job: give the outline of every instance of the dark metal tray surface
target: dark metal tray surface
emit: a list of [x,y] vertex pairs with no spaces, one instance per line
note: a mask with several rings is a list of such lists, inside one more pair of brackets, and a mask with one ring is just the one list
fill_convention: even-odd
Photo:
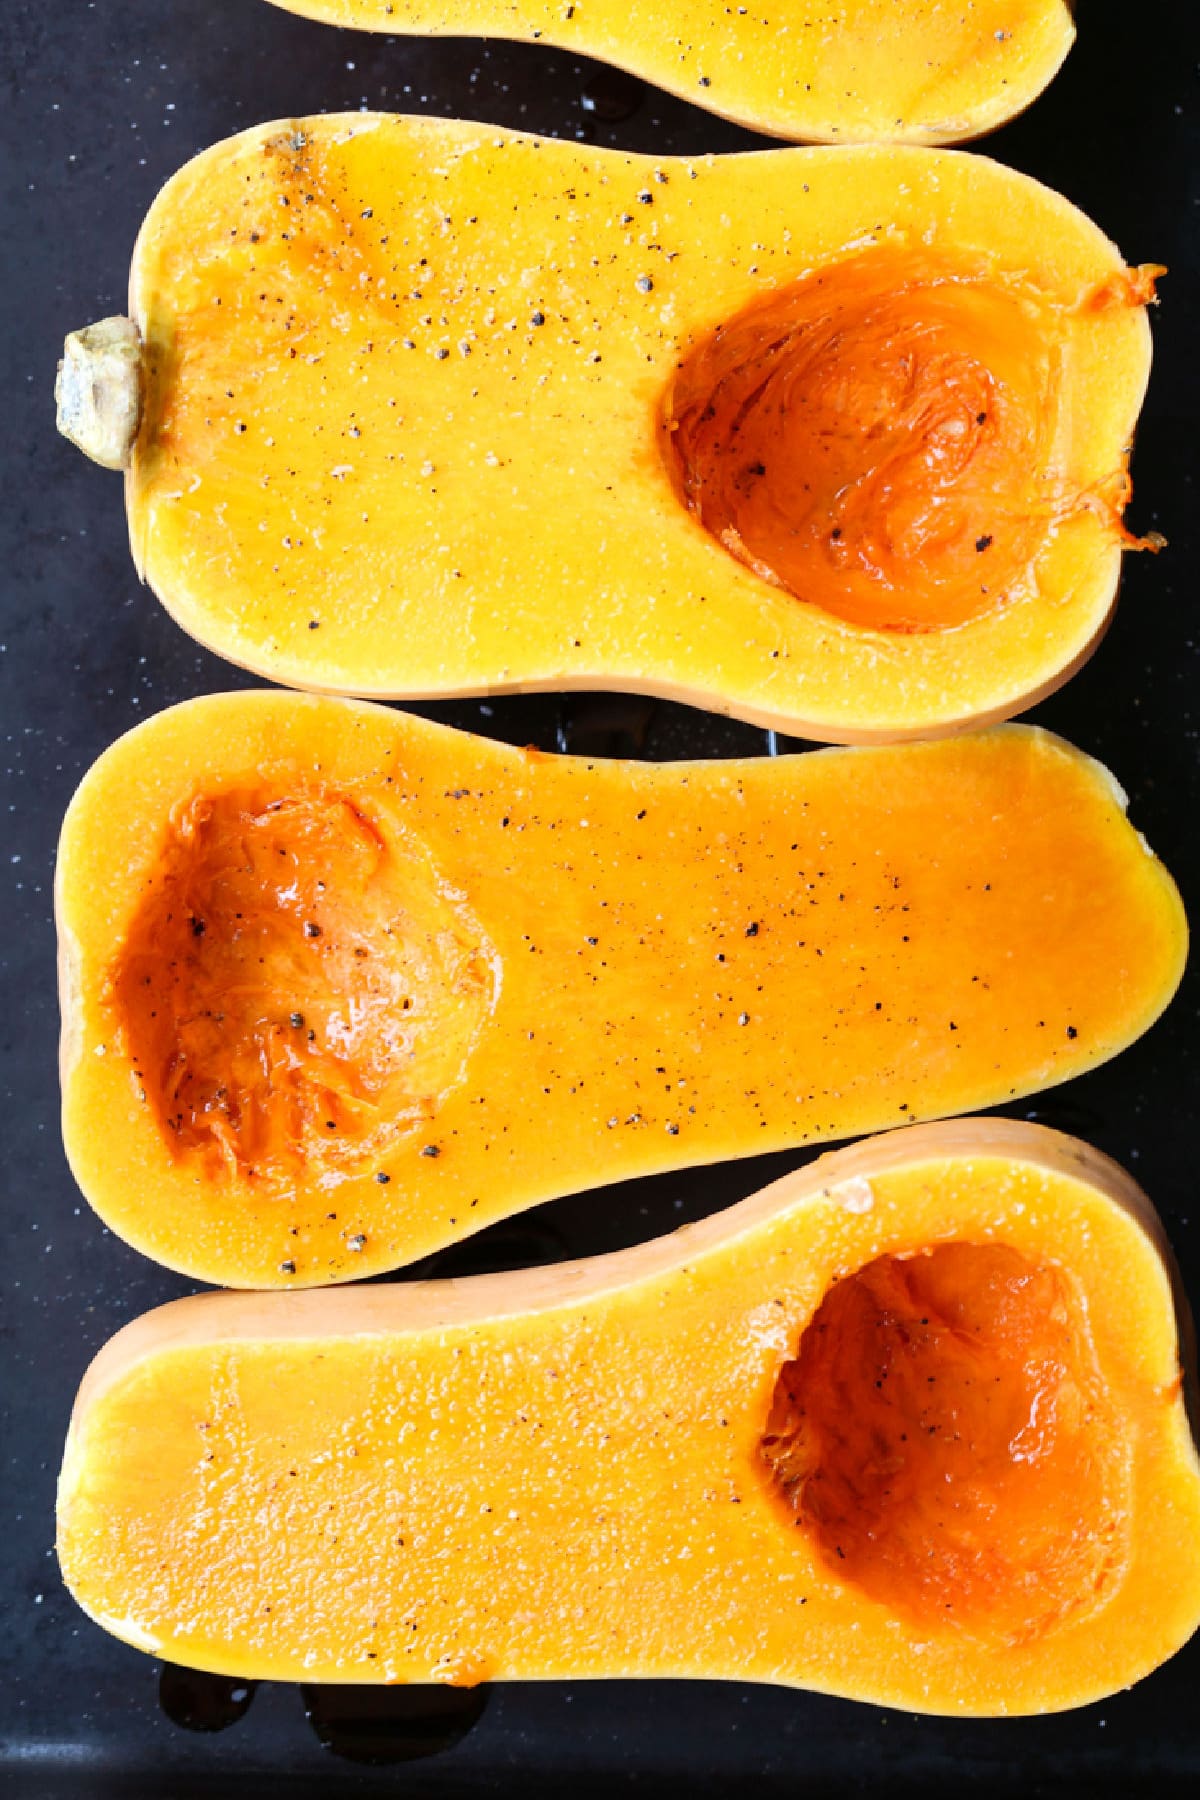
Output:
[[[257,120],[359,106],[463,116],[624,149],[678,154],[754,147],[763,141],[599,65],[533,45],[375,38],[318,27],[253,0],[5,1],[0,23],[6,89],[2,210],[5,405],[0,642],[4,752],[2,1093],[3,1111],[3,1588],[0,1594],[0,1789],[33,1800],[241,1798],[284,1784],[292,1796],[610,1793],[615,1786],[695,1796],[889,1793],[1165,1794],[1200,1792],[1200,1638],[1133,1692],[1051,1719],[976,1722],[924,1719],[802,1693],[717,1683],[519,1683],[474,1691],[250,1688],[161,1666],[94,1628],[63,1590],[52,1551],[54,1483],[72,1396],[88,1359],[123,1322],[189,1288],[109,1235],[81,1201],[63,1161],[58,1132],[52,880],[55,837],[67,799],[86,767],[118,734],[158,708],[202,692],[253,684],[188,641],[133,575],[118,481],[91,467],[53,433],[50,381],[64,331],[121,309],[135,230],[160,184],[194,151]],[[1171,265],[1155,327],[1156,365],[1135,460],[1134,526],[1167,534],[1167,554],[1129,559],[1118,620],[1093,662],[1035,716],[1111,765],[1130,792],[1132,814],[1200,914],[1200,635],[1196,605],[1200,536],[1191,458],[1200,402],[1192,345],[1200,295],[1193,8],[1093,0],[1080,10],[1081,39],[1051,91],[982,149],[1056,186],[1106,227],[1129,258]],[[1132,1169],[1162,1209],[1193,1298],[1200,1300],[1200,1218],[1195,1217],[1196,974],[1165,1019],[1117,1061],[1013,1111],[1085,1135]],[[412,1271],[462,1273],[611,1250],[723,1207],[802,1159],[789,1154],[649,1179],[551,1204]],[[548,748],[658,758],[770,753],[763,732],[666,703],[588,695],[451,703],[418,709],[463,728]]]

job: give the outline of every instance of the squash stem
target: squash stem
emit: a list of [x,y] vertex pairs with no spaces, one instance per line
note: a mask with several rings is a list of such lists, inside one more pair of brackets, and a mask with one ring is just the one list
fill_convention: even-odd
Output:
[[55,384],[58,430],[92,460],[109,469],[128,469],[141,420],[144,388],[141,337],[134,321],[124,316],[112,316],[66,336]]

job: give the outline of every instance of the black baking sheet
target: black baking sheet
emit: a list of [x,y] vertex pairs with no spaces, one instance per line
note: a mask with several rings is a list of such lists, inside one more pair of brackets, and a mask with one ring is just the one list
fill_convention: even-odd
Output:
[[[72,1396],[89,1357],[128,1318],[189,1289],[106,1233],[81,1200],[62,1160],[57,1115],[52,866],[58,824],[76,780],[118,733],[170,702],[252,681],[196,648],[136,582],[127,550],[119,479],[95,469],[54,435],[50,386],[64,331],[123,308],[135,230],[160,184],[195,150],[261,119],[363,106],[469,117],[632,150],[672,153],[752,147],[761,140],[591,63],[532,45],[392,40],[322,29],[254,0],[5,0],[0,4],[4,351],[0,567],[0,726],[4,749],[0,883],[3,1363],[0,1643],[0,1792],[49,1800],[258,1796],[285,1782],[291,1796],[611,1793],[614,1786],[692,1795],[1023,1792],[1027,1795],[1200,1791],[1200,1640],[1129,1694],[1050,1720],[971,1722],[929,1720],[810,1695],[726,1683],[498,1685],[444,1718],[445,1695],[342,1695],[325,1731],[345,1750],[397,1756],[444,1745],[437,1753],[383,1767],[356,1763],[320,1743],[296,1687],[260,1687],[249,1703],[160,1666],[91,1626],[62,1589],[52,1551],[54,1482]],[[1199,307],[1195,10],[1183,0],[1091,0],[1080,8],[1081,39],[1053,88],[985,150],[1059,188],[1117,239],[1128,258],[1171,265],[1155,327],[1156,365],[1135,459],[1134,528],[1167,534],[1167,554],[1129,559],[1118,621],[1092,663],[1035,716],[1110,764],[1130,793],[1132,817],[1200,908],[1200,640],[1196,595],[1200,564],[1194,448],[1200,404],[1193,348]],[[1086,1135],[1136,1173],[1163,1211],[1193,1298],[1200,1301],[1200,1217],[1194,1216],[1197,1032],[1194,974],[1164,1021],[1117,1061],[1014,1111]],[[555,1203],[421,1267],[456,1273],[607,1250],[655,1235],[745,1195],[803,1158],[792,1153],[647,1180]],[[768,752],[763,732],[668,704],[606,696],[541,697],[424,706],[428,716],[523,744],[652,758]],[[244,1712],[223,1731],[192,1728]]]

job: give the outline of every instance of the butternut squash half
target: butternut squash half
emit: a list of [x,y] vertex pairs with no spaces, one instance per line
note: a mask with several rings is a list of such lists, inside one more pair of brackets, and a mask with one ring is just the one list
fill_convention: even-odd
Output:
[[1071,10],[1064,0],[857,0],[790,2],[781,16],[766,6],[716,4],[713,0],[672,0],[671,7],[632,8],[618,0],[376,0],[275,0],[286,9],[337,25],[396,34],[475,36],[536,40],[603,59],[715,113],[781,138],[838,143],[886,141],[939,144],[977,137],[1010,119],[1034,100],[1056,73],[1075,39]]
[[1124,1172],[1081,1142],[1025,1124],[973,1119],[901,1132],[824,1157],[721,1215],[629,1252],[525,1273],[304,1295],[210,1295],[174,1302],[125,1327],[92,1364],[75,1405],[59,1490],[59,1556],[68,1586],[95,1620],[130,1643],[176,1662],[248,1678],[383,1682],[632,1676],[739,1678],[803,1686],[920,1712],[1029,1713],[1080,1705],[1132,1683],[1181,1646],[1200,1620],[1200,1466],[1185,1414],[1168,1252],[1149,1203]]
[[325,1283],[396,1267],[532,1203],[615,1180],[979,1108],[1059,1082],[1121,1050],[1158,1016],[1181,976],[1186,927],[1175,885],[1124,817],[1124,799],[1105,770],[1044,731],[1015,727],[930,745],[820,752],[789,758],[654,766],[550,756],[484,741],[372,705],[264,691],[203,698],[163,712],[112,746],[83,781],[64,822],[58,865],[65,1145],[80,1187],[111,1228],[159,1261],[218,1285],[265,1287]]
[[[126,494],[136,564],[184,628],[222,656],[294,687],[391,698],[600,687],[652,691],[828,742],[935,735],[1012,714],[1064,681],[1103,633],[1117,589],[1130,441],[1148,375],[1152,270],[1130,271],[1095,225],[1029,178],[963,153],[865,147],[657,161],[439,120],[353,115],[260,127],[212,148],[170,181],[149,213],[134,255],[130,307],[144,355],[131,366],[120,324],[72,340],[61,383],[65,429],[109,461],[130,460]],[[114,449],[110,433],[132,417],[139,429]]]

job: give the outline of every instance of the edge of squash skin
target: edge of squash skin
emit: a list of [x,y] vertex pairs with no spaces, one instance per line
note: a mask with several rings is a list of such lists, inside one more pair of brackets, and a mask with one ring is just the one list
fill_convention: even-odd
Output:
[[[916,723],[879,719],[857,725],[801,715],[731,698],[728,693],[665,678],[614,675],[610,672],[553,674],[492,684],[383,687],[368,692],[314,677],[307,663],[292,667],[286,658],[262,659],[240,654],[200,630],[189,615],[204,611],[147,581],[141,544],[135,541],[131,511],[127,508],[131,554],[140,583],[150,588],[165,611],[192,640],[222,660],[261,679],[316,698],[332,698],[375,704],[481,699],[550,693],[614,693],[663,700],[827,747],[866,747],[939,740],[1006,723],[1058,692],[1087,664],[1106,636],[1114,620],[1122,576],[1120,550],[1102,616],[1088,630],[1075,652],[1034,687],[1024,688],[974,713],[957,711]],[[879,635],[862,632],[865,647]],[[125,474],[127,494],[133,478],[132,469]]]
[[[596,1257],[513,1272],[417,1283],[389,1283],[358,1294],[340,1292],[283,1297],[217,1292],[175,1300],[137,1318],[109,1339],[88,1365],[73,1403],[59,1479],[56,1517],[61,1518],[79,1478],[82,1437],[88,1409],[138,1364],[189,1345],[258,1341],[315,1341],[331,1336],[370,1338],[394,1332],[427,1331],[525,1316],[592,1302],[604,1294],[639,1284],[715,1253],[805,1201],[816,1202],[850,1180],[958,1156],[1003,1157],[1084,1183],[1129,1217],[1145,1238],[1162,1272],[1172,1312],[1186,1436],[1193,1472],[1200,1481],[1200,1438],[1190,1401],[1196,1392],[1195,1334],[1192,1315],[1162,1219],[1150,1198],[1121,1165],[1084,1141],[1038,1124],[979,1116],[904,1127],[825,1154],[722,1212],[640,1245]],[[1104,1682],[1051,1706],[1023,1706],[1013,1712],[986,1706],[925,1705],[923,1714],[950,1717],[1024,1717],[1074,1710],[1110,1696],[1117,1690]],[[98,1614],[74,1593],[64,1571],[64,1581],[85,1614],[104,1629],[144,1652],[163,1654],[164,1646],[133,1621]],[[184,1665],[234,1677],[240,1674],[238,1659],[196,1652],[183,1657]],[[322,1312],[345,1309],[349,1319],[307,1330],[303,1318],[320,1300]],[[781,1687],[862,1699],[819,1680],[773,1682]],[[1145,1679],[1190,1641],[1191,1631],[1121,1688]],[[250,1318],[246,1328],[237,1315],[265,1308],[278,1313],[284,1329]],[[206,1323],[218,1310],[230,1316],[231,1330],[215,1333]],[[695,1679],[694,1671],[684,1669],[658,1678]],[[740,1680],[741,1676],[714,1674],[705,1679]],[[365,1310],[380,1316],[363,1325]]]
[[[1049,1091],[1113,1059],[1148,1032],[1169,1006],[1181,982],[1188,954],[1189,930],[1181,895],[1172,875],[1127,817],[1128,797],[1115,776],[1103,763],[1042,726],[1004,723],[992,731],[1040,740],[1068,759],[1086,766],[1090,776],[1107,794],[1154,869],[1157,885],[1175,919],[1176,956],[1168,979],[1144,1012],[1136,1016],[1117,1040],[1097,1052],[1082,1068],[1016,1086],[998,1100],[966,1100],[961,1110],[894,1129],[918,1129],[977,1114],[981,1105],[997,1105]],[[265,1281],[261,1270],[255,1278],[223,1271],[219,1284],[235,1292],[323,1293],[344,1286],[362,1295],[371,1291],[362,1285],[373,1276],[397,1271],[447,1245],[464,1242],[488,1225],[564,1197],[566,1191],[556,1186],[534,1198],[521,1201],[479,1223],[463,1222],[454,1232],[408,1256],[368,1268],[357,1278],[307,1280],[297,1276]],[[212,1282],[212,1274],[185,1255],[167,1252],[103,1193],[98,1198],[80,1178],[66,1123],[69,1109],[69,1081],[77,1061],[63,1078],[62,1106],[64,1151],[73,1178],[94,1212],[117,1237],[158,1265],[197,1281]],[[102,783],[101,768],[122,743],[154,729],[160,714],[138,723],[120,736],[87,771],[68,807],[59,841],[59,868],[70,858],[68,836],[92,786]],[[168,710],[173,714],[236,702],[269,706],[288,701],[321,705],[321,696],[294,695],[266,689],[195,697]],[[702,1156],[670,1166],[675,1173],[741,1160],[735,1156]],[[401,714],[419,734],[450,732],[469,739],[473,734]],[[337,704],[398,718],[392,710],[371,700],[348,700]],[[690,759],[654,767],[703,771],[713,766],[713,759]],[[73,937],[69,905],[65,900],[55,913],[59,931]],[[845,754],[839,746],[826,746],[794,754],[812,756]],[[554,759],[586,764],[588,757],[552,754]],[[762,763],[762,758],[735,758],[721,764]],[[498,744],[499,752],[520,755],[509,746]],[[630,1177],[611,1184],[619,1191]],[[1200,1420],[1200,1387],[1195,1415]],[[771,1145],[764,1149],[787,1149],[789,1145]]]
[[[608,693],[639,696],[666,701],[808,741],[818,747],[875,747],[940,740],[1005,724],[1055,694],[1085,666],[1107,634],[1115,615],[1120,583],[1119,567],[1105,612],[1073,656],[1036,685],[975,713],[956,713],[915,724],[881,720],[854,726],[732,700],[727,692],[697,687],[663,678],[574,673],[521,679],[485,685],[383,688],[369,692],[315,679],[304,667],[292,668],[280,657],[269,663],[233,653],[228,646],[199,635],[184,615],[184,607],[155,587],[151,590],[170,617],[195,642],[230,665],[291,690],[318,698],[343,699],[368,704],[407,703],[494,698],[551,693]],[[143,585],[148,585],[139,556],[134,552],[135,569]]]
[[[196,1344],[241,1341],[309,1341],[333,1335],[356,1338],[480,1325],[594,1302],[613,1291],[638,1285],[714,1254],[804,1202],[821,1200],[848,1182],[953,1158],[1000,1156],[1088,1183],[1134,1220],[1168,1272],[1170,1244],[1159,1210],[1124,1167],[1085,1141],[1043,1125],[991,1115],[970,1115],[901,1127],[828,1151],[721,1211],[635,1245],[596,1256],[472,1276],[290,1291],[219,1289],[166,1302],[122,1327],[92,1359],[80,1384],[70,1421],[73,1432],[92,1404],[147,1356]],[[347,1316],[312,1327],[308,1317],[337,1311]],[[215,1330],[207,1323],[219,1313],[229,1315],[229,1330]],[[1176,1312],[1176,1325],[1191,1310],[1181,1289],[1182,1313]],[[279,1314],[270,1324],[254,1317],[260,1312]]]
[[56,973],[60,1013],[58,1060],[59,1078],[63,1093],[82,1055],[83,1031],[81,966],[83,957],[75,933],[60,919],[57,883],[54,910],[57,939]]
[[[206,605],[196,603],[181,583],[169,589],[147,579],[144,539],[136,532],[132,499],[137,475],[138,447],[150,419],[147,401],[123,480],[131,558],[138,576],[184,633],[221,659],[260,678],[311,694],[379,702],[452,700],[553,692],[614,692],[663,699],[826,745],[885,744],[948,737],[1003,722],[1046,700],[1072,679],[1096,651],[1113,621],[1121,583],[1124,551],[1113,544],[1111,573],[1097,583],[1097,598],[1072,647],[1033,684],[999,695],[970,712],[952,707],[913,723],[875,716],[859,722],[788,712],[662,675],[627,676],[605,671],[555,672],[490,684],[381,685],[368,691],[313,673],[311,660],[251,654],[212,631]],[[150,239],[159,211],[169,209],[173,189],[204,161],[304,125],[299,115],[249,126],[196,153],[168,178],[153,199],[134,240],[128,292],[128,313],[146,342],[146,312],[139,275],[144,243]],[[498,138],[550,145],[560,153],[578,148],[561,140],[472,120],[430,120],[421,114],[344,112],[320,116],[335,131],[356,132],[398,120],[430,139],[442,135],[463,152]],[[1036,189],[1047,207],[1087,226],[1101,245],[1124,268],[1121,249],[1096,222],[1056,189],[993,158],[922,143],[861,142],[810,145],[847,157],[875,157],[892,153],[954,157],[989,167]],[[1154,348],[1145,306],[1141,310],[1143,354],[1140,382],[1130,396],[1129,418],[1122,436],[1128,462],[1150,379]],[[726,162],[780,154],[769,149],[658,158],[599,147],[602,153],[649,165]],[[864,651],[893,642],[891,635],[833,618],[829,628],[858,641]],[[794,605],[821,611],[797,597]]]
[[[536,42],[569,55],[574,54],[628,74],[648,87],[668,94],[717,118],[778,142],[799,147],[855,148],[859,146],[937,148],[973,143],[1021,117],[1043,95],[1059,73],[1079,36],[1074,18],[1074,0],[1063,0],[1065,15],[1058,46],[1025,98],[1008,104],[996,93],[989,103],[977,107],[974,119],[947,122],[942,128],[926,127],[898,136],[819,136],[788,128],[779,117],[768,123],[761,114],[726,108],[698,95],[692,87],[674,83],[667,74],[648,75],[644,69],[594,46],[558,38],[543,29]],[[362,21],[335,21],[300,0],[270,0],[275,6],[301,18],[326,26],[407,37],[474,39],[472,33],[462,27],[450,30],[426,26],[410,29],[389,19],[376,25]],[[495,27],[482,35],[485,39],[533,45],[533,32],[509,33],[498,20]]]

